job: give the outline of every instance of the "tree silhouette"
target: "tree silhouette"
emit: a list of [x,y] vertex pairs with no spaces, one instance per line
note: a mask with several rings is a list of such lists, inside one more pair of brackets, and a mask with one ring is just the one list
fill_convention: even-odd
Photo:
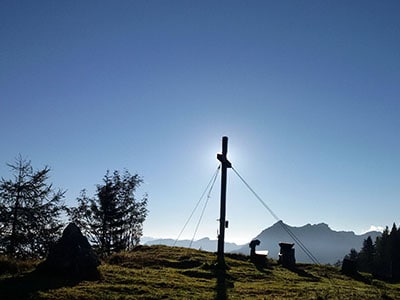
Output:
[[49,177],[50,167],[45,167],[39,171],[34,171],[30,162],[19,156],[16,160],[14,164],[7,164],[14,175],[14,179],[7,179],[1,178],[0,183],[0,252],[15,257],[44,257],[47,253],[51,245],[60,234],[61,228],[63,225],[60,219],[60,215],[64,207],[61,202],[65,192],[60,190],[55,191],[51,184],[47,183]]
[[375,245],[374,247],[374,245],[371,237],[369,235],[368,238],[364,240],[362,248],[358,256],[357,263],[359,270],[364,272],[368,272],[372,273],[374,269]]
[[392,278],[395,279],[400,279],[400,229],[396,228],[396,224],[393,224],[391,231],[389,235],[389,242],[390,248],[391,262]]
[[377,238],[375,243],[376,251],[376,255],[374,259],[374,274],[380,277],[391,277],[391,258],[389,236],[389,230],[387,226],[381,236]]
[[97,185],[97,192],[94,198],[89,198],[84,189],[78,199],[78,207],[69,209],[69,215],[72,221],[79,225],[101,255],[106,256],[113,252],[117,252],[123,250],[128,250],[139,243],[142,232],[142,226],[147,214],[147,194],[140,201],[135,198],[135,192],[142,182],[142,179],[137,175],[131,175],[127,170],[121,175],[119,171],[115,171],[111,176],[108,170],[103,179],[103,184]]
[[349,251],[351,252],[345,256],[345,259],[351,260],[352,261],[357,262],[359,253],[353,248]]
[[345,258],[349,259],[351,255],[353,259],[357,261],[358,270],[371,273],[376,277],[393,280],[400,280],[400,231],[394,223],[390,232],[388,227],[386,227],[381,236],[377,236],[374,245],[370,236],[364,240],[360,253],[357,253],[353,248],[351,251]]

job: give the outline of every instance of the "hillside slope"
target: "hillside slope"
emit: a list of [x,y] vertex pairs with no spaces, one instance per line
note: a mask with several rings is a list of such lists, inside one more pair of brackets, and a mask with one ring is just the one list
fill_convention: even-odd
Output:
[[99,267],[104,279],[97,282],[84,282],[76,283],[66,282],[52,278],[38,278],[32,273],[18,277],[10,278],[4,277],[0,279],[0,291],[1,299],[91,299],[231,299],[400,299],[400,284],[391,284],[361,276],[355,279],[342,275],[337,268],[313,265],[299,265],[297,269],[292,271],[284,268],[272,261],[265,267],[257,266],[252,263],[247,256],[235,254],[227,255],[226,262],[229,267],[226,272],[214,268],[215,254],[192,249],[162,246],[139,246],[132,252],[113,255]]
[[[211,252],[215,252],[217,250],[217,246],[218,240],[212,240],[208,237],[197,240],[193,241],[191,247],[189,247],[192,241],[188,240],[180,240],[176,241],[172,239],[156,239],[147,241],[143,244],[148,245],[159,245],[174,246],[189,248],[198,249]],[[226,252],[234,252],[244,245],[238,245],[234,243],[225,242],[224,248]]]

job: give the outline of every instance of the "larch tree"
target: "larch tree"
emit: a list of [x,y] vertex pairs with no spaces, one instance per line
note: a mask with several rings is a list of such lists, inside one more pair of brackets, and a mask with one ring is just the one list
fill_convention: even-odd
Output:
[[13,179],[7,179],[1,178],[0,183],[0,252],[9,256],[22,258],[33,257],[44,257],[47,253],[51,245],[60,234],[63,224],[60,218],[64,208],[62,201],[65,192],[61,190],[54,190],[52,184],[48,183],[50,168],[46,167],[40,170],[34,171],[30,161],[28,161],[19,156],[16,160],[14,164],[7,164],[10,168],[13,174]]

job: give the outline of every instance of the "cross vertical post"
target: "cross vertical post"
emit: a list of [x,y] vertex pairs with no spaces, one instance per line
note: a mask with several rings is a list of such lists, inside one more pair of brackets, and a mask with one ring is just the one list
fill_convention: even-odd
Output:
[[227,168],[231,168],[232,166],[230,162],[227,158],[228,146],[228,137],[224,136],[222,139],[222,153],[217,153],[217,158],[221,163],[221,191],[220,214],[220,226],[218,238],[218,248],[217,252],[218,260],[218,264],[222,266],[225,265],[224,254],[224,250],[225,228],[227,227],[226,216],[226,197],[227,175]]

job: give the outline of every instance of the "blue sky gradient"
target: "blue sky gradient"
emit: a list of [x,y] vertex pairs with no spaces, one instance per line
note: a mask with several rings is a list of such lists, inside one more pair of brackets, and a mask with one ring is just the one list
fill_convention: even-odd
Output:
[[[31,160],[36,169],[48,164],[53,170],[51,179],[56,187],[67,189],[66,203],[72,206],[83,187],[92,194],[106,171],[125,168],[143,176],[145,182],[138,194],[149,193],[149,216],[144,225],[144,235],[159,237],[176,237],[217,166],[216,153],[220,151],[222,135],[229,136],[229,157],[235,167],[277,214],[289,225],[324,222],[337,230],[367,231],[371,225],[382,226],[399,223],[400,199],[400,1],[43,1],[0,1],[0,125],[2,129],[0,177],[10,176],[6,163],[12,162],[19,153]],[[227,215],[231,225],[226,234],[226,240],[244,243],[275,222],[233,173],[229,173]],[[216,238],[220,188],[216,185],[197,236]],[[182,237],[192,238],[195,220]]]

